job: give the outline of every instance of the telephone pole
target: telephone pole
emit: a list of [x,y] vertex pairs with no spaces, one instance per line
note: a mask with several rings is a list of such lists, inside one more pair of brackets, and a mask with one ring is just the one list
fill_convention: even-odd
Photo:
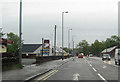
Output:
[[54,54],[56,57],[56,28],[57,28],[55,24],[55,28],[54,39]]
[[43,57],[43,53],[44,43],[44,39],[42,37],[42,55]]
[[70,30],[71,30],[73,29],[68,29],[68,52],[70,56]]

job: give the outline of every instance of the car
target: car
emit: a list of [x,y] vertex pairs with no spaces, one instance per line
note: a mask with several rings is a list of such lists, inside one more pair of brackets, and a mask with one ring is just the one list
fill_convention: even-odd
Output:
[[83,58],[83,54],[78,54],[78,58]]
[[93,54],[90,54],[89,57],[93,57]]
[[120,49],[116,49],[115,52],[115,65],[118,65],[116,64],[120,65]]
[[111,60],[111,58],[109,54],[103,54],[102,58],[103,62],[105,60]]

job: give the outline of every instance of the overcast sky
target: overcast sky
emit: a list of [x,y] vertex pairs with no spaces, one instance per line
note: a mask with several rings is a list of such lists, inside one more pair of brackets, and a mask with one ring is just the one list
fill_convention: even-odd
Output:
[[[53,45],[54,31],[54,26],[57,25],[57,46],[61,47],[61,35],[62,31],[61,24],[61,16],[63,11],[68,11],[69,13],[64,14],[64,45],[67,46],[68,44],[68,29],[72,28],[72,31],[70,32],[71,36],[71,42],[72,40],[72,35],[76,45],[80,40],[87,40],[90,44],[94,42],[97,38],[100,41],[104,40],[112,35],[117,35],[118,27],[118,1],[120,0],[23,0],[23,26],[22,24],[23,37],[24,43],[41,43],[41,41],[42,37],[46,39],[50,39],[51,43],[51,45]],[[2,22],[1,24],[0,22],[0,27],[2,27],[4,32],[6,33],[13,32],[16,34],[20,33],[18,32],[19,8],[19,0],[3,0],[2,4],[2,8],[0,8],[0,12],[3,11],[0,14],[0,17],[2,17]]]

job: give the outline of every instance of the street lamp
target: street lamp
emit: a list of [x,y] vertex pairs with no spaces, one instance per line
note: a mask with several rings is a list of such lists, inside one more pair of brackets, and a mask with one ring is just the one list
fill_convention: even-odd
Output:
[[73,44],[72,48],[73,47],[72,55],[75,56],[74,51],[74,39],[75,35],[72,35],[72,40]]
[[1,32],[3,28],[1,26],[0,31]]
[[73,29],[68,29],[68,52],[70,55],[70,31]]
[[64,42],[63,44],[64,40],[64,13],[68,13],[68,11],[64,11],[66,12],[62,12],[62,58],[63,56],[63,52]]
[[22,39],[21,41],[22,37],[22,0],[20,0],[20,7],[19,20],[19,63],[22,64],[21,62],[22,56]]

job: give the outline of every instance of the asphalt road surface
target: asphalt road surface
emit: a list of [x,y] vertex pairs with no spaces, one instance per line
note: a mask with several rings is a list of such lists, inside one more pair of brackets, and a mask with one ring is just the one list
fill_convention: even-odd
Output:
[[45,74],[34,79],[34,82],[39,82],[43,81],[41,82],[46,81],[44,82],[52,80],[53,81],[59,80],[60,81],[78,81],[83,82],[81,81],[93,82],[91,81],[98,82],[110,82],[110,81],[114,82],[118,82],[118,70],[119,66],[115,66],[109,61],[104,62],[98,58],[91,57],[87,58],[86,57],[82,58],[73,57],[75,58],[72,59],[68,62],[59,67],[55,68],[51,71]]

